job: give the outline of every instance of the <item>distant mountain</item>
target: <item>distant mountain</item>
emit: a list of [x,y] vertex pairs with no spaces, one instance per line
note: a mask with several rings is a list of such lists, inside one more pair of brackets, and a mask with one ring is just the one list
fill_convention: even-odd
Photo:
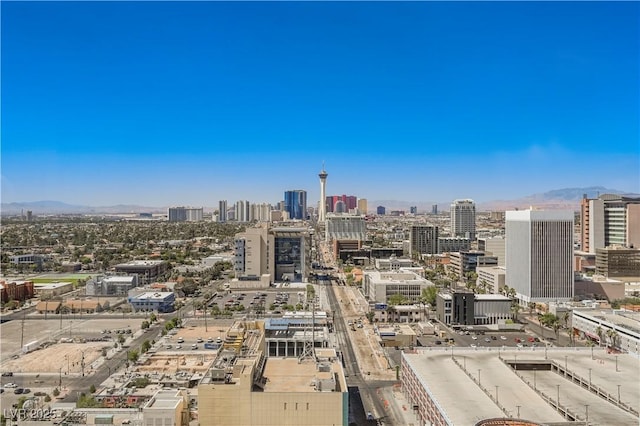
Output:
[[93,206],[74,205],[58,201],[46,200],[41,201],[1,203],[0,208],[1,215],[17,215],[30,210],[35,214],[97,214],[101,213],[108,214],[152,212],[153,213],[166,212],[166,208],[148,207],[135,205]]
[[595,198],[603,194],[618,194],[633,197],[640,197],[640,194],[635,194],[599,186],[594,187],[574,188],[569,188],[552,190],[542,193],[535,194],[512,200],[497,200],[480,203],[477,209],[481,211],[498,210],[523,209],[533,207],[555,210],[561,209],[578,210],[580,205],[580,200],[586,195],[587,198]]

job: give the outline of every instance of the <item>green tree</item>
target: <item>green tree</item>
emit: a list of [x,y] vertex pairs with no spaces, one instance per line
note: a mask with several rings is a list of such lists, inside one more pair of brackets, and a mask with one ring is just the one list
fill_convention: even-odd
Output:
[[94,384],[91,384],[90,389],[89,387],[89,392],[92,394],[96,392],[96,388]]
[[60,392],[58,388],[57,387],[53,389],[52,393],[54,397],[56,397],[60,395]]
[[428,304],[432,306],[432,307],[436,305],[436,298],[438,293],[438,289],[434,286],[428,286],[422,290],[421,299],[422,303]]
[[145,340],[142,344],[141,347],[141,351],[142,353],[146,353],[151,347],[151,343],[149,340]]
[[155,313],[151,313],[149,319],[150,322],[152,323],[156,321],[157,321],[157,317]]
[[150,323],[148,321],[144,320],[145,321],[142,321],[141,325],[141,329],[144,330],[149,328],[150,327]]
[[393,306],[407,304],[409,301],[405,296],[399,293],[397,293],[390,296],[389,296],[388,300],[388,304]]
[[132,362],[134,363],[138,360],[139,356],[139,354],[137,350],[132,350],[127,352],[127,359]]

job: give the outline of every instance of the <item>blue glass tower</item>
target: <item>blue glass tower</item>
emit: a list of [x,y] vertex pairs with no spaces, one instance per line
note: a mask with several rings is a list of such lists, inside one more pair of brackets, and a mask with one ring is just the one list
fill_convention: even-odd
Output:
[[307,215],[307,195],[306,191],[302,190],[292,190],[284,192],[284,201],[285,209],[289,214],[289,219],[297,219],[302,220],[306,219]]

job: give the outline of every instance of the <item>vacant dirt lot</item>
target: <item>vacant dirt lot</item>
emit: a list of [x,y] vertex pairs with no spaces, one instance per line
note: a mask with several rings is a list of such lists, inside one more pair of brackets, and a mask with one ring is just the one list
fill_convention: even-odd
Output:
[[101,356],[101,351],[103,347],[110,347],[114,344],[107,342],[93,342],[89,343],[64,343],[58,344],[26,354],[17,359],[7,361],[3,363],[3,369],[9,371],[31,373],[58,373],[62,367],[62,373],[74,374],[78,374],[82,373],[81,362],[84,353],[85,370],[85,374],[90,372],[90,364]]

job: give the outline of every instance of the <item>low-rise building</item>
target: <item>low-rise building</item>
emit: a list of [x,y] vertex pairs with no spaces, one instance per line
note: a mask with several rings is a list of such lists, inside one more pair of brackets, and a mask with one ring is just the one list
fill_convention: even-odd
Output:
[[380,338],[380,342],[381,346],[396,347],[413,347],[417,345],[417,335],[411,327],[405,324],[397,324],[393,326],[382,326],[377,328],[376,331]]
[[398,258],[394,256],[390,257],[385,259],[375,259],[375,266],[377,270],[398,270],[402,268],[412,267],[413,261],[407,258]]
[[53,297],[59,296],[73,291],[74,287],[72,282],[52,282],[48,283],[34,283],[35,292],[42,299],[49,299]]
[[68,313],[84,313],[89,314],[102,311],[104,306],[97,300],[83,299],[74,299],[63,302],[61,309],[65,310]]
[[449,293],[439,293],[436,298],[436,312],[438,320],[446,324],[475,325],[483,325],[494,324],[511,318],[511,299],[505,296],[497,294],[478,294],[468,291],[453,291]]
[[134,274],[138,275],[138,281],[140,285],[146,285],[158,280],[166,272],[168,264],[164,261],[160,260],[137,260],[126,263],[115,265],[115,271],[119,273],[130,275]]
[[482,266],[476,268],[477,277],[476,288],[482,288],[489,293],[499,293],[505,285],[505,281],[506,271],[505,267],[497,266]]
[[128,276],[99,276],[86,282],[86,295],[121,296],[126,296],[131,289],[137,287],[138,283],[138,275],[132,275]]
[[574,333],[584,338],[588,338],[602,346],[610,346],[618,350],[636,354],[640,354],[640,312],[621,310],[589,309],[574,309],[572,312],[571,323]]
[[189,402],[184,391],[177,389],[161,389],[146,402],[142,409],[144,425],[155,426],[155,425],[170,426],[185,426],[189,425]]
[[396,294],[400,294],[411,302],[418,303],[424,288],[435,285],[415,272],[404,268],[392,271],[363,271],[363,290],[366,298],[371,302],[376,302],[387,303],[389,297]]
[[387,323],[410,323],[423,321],[427,316],[426,305],[420,304],[400,305],[390,306],[386,303],[375,303],[370,305],[370,309],[374,314],[374,322]]
[[143,311],[156,311],[161,313],[166,312],[172,312],[174,309],[175,297],[175,293],[171,292],[146,292],[135,296],[129,296],[128,301],[134,312]]

